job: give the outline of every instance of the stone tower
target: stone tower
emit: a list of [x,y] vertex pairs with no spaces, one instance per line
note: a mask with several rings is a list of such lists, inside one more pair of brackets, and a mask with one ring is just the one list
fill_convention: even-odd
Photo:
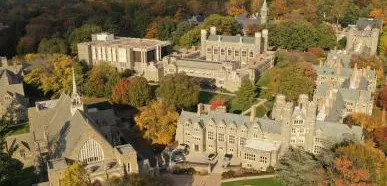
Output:
[[261,8],[260,13],[260,24],[266,24],[268,20],[268,9],[266,0],[264,0],[264,2]]
[[73,116],[77,110],[79,110],[83,111],[84,109],[83,103],[80,96],[77,91],[77,87],[75,79],[75,75],[74,68],[72,70],[72,84],[73,88],[71,96],[71,103],[72,101],[71,108],[71,112]]
[[200,53],[201,57],[207,56],[206,55],[206,45],[207,35],[207,31],[206,29],[202,29],[201,32],[201,42],[200,40],[201,44],[201,49]]

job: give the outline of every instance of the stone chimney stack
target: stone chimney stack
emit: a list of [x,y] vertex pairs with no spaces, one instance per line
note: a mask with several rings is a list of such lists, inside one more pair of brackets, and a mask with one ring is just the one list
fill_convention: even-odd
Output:
[[197,106],[197,116],[201,116],[202,112],[203,114],[204,109],[204,105],[201,103],[200,102]]
[[2,67],[7,67],[8,65],[7,58],[5,57],[1,57],[1,63]]
[[262,36],[261,32],[256,32],[255,35],[255,45],[256,49],[255,52],[255,56],[259,56],[261,53],[261,47],[262,49],[261,45],[262,41]]
[[210,35],[216,35],[216,27],[215,26],[211,26],[210,29]]
[[264,44],[263,49],[265,50],[262,50],[266,53],[268,49],[268,30],[267,29],[263,29],[262,31],[262,35],[264,39]]
[[256,106],[252,106],[250,110],[250,121],[254,121],[256,117]]
[[207,31],[206,29],[202,29],[201,32],[201,41],[200,43],[201,47],[200,56],[203,57],[206,55],[206,45],[207,35]]

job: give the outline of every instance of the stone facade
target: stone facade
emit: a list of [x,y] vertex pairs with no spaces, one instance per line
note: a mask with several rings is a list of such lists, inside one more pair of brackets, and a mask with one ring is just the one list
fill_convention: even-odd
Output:
[[88,110],[83,104],[75,86],[75,78],[73,74],[73,91],[71,96],[64,93],[58,99],[46,101],[36,102],[36,107],[28,109],[30,132],[26,134],[7,137],[7,148],[8,150],[17,144],[19,147],[13,157],[20,160],[27,166],[38,166],[42,159],[47,164],[48,180],[47,184],[53,186],[59,186],[65,169],[75,161],[81,161],[87,170],[91,183],[95,184],[105,182],[108,178],[121,177],[128,173],[138,173],[137,154],[131,145],[127,144],[122,145],[120,141],[120,134],[117,127],[117,120],[112,109],[104,110]]
[[364,113],[370,115],[372,114],[373,104],[374,100],[373,95],[376,89],[376,84],[377,78],[375,70],[372,70],[368,67],[360,70],[355,63],[353,70],[349,65],[350,60],[352,53],[348,53],[345,51],[331,51],[326,62],[325,63],[321,62],[315,69],[317,73],[317,78],[316,83],[317,87],[315,90],[313,99],[318,103],[318,109],[319,113],[317,119],[320,120],[331,121],[335,122],[342,121],[343,118],[352,113]]
[[27,121],[27,108],[29,104],[29,100],[25,97],[23,84],[22,77],[22,65],[9,65],[6,57],[1,57],[0,76],[0,118],[7,113],[12,114],[13,119],[17,123],[22,123]]
[[256,12],[256,13],[248,17],[246,14],[243,14],[236,17],[236,20],[239,24],[245,36],[249,25],[254,25],[258,26],[261,24],[265,24],[269,21],[268,18],[268,13],[269,11],[266,0],[264,0],[264,1],[260,10],[260,13]]
[[370,55],[376,55],[378,45],[379,35],[380,32],[382,27],[383,22],[381,19],[363,18],[359,18],[356,25],[350,25],[347,34],[347,40],[346,49],[348,52],[352,52],[363,53]]
[[205,153],[218,152],[220,159],[225,154],[233,154],[233,157],[241,159],[242,167],[264,170],[269,166],[275,166],[278,159],[290,146],[300,146],[310,152],[319,153],[324,146],[328,144],[340,141],[346,135],[352,135],[361,141],[362,135],[362,129],[359,127],[349,127],[343,124],[320,121],[316,121],[317,109],[317,104],[313,101],[309,101],[307,95],[301,95],[297,105],[295,106],[290,102],[286,102],[284,95],[277,95],[272,114],[272,119],[262,118],[255,117],[255,108],[253,108],[250,117],[236,114],[203,110],[200,104],[197,113],[182,111],[178,123],[176,133],[176,140],[179,144],[184,143],[190,146],[190,153]]

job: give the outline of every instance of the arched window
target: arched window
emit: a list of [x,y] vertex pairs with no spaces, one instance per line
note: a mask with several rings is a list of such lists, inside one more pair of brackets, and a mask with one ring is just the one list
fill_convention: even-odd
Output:
[[82,147],[78,156],[79,161],[87,163],[96,161],[100,161],[104,159],[103,150],[100,144],[94,140],[92,139],[87,140]]

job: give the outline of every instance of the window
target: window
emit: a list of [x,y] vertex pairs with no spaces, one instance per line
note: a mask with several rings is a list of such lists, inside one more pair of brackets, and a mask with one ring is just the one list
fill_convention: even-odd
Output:
[[186,123],[186,127],[189,127],[191,125],[188,123]]
[[224,134],[218,134],[218,141],[223,142],[224,142]]
[[199,129],[198,128],[194,128],[194,132],[199,132]]
[[240,137],[240,145],[243,146],[246,144],[246,138]]
[[218,48],[214,48],[214,55],[217,55],[218,53]]
[[201,138],[196,136],[193,136],[193,139],[199,141],[201,140]]
[[266,164],[267,162],[267,157],[265,156],[260,156],[260,162]]
[[25,150],[23,149],[19,151],[20,155],[20,157],[25,158],[26,157]]
[[229,143],[231,144],[235,144],[235,136],[231,135],[229,135]]
[[317,154],[321,153],[322,147],[320,146],[315,145],[313,149],[313,153]]
[[249,57],[252,58],[254,57],[254,52],[251,50],[249,53]]
[[299,131],[300,134],[305,134],[305,129],[304,128],[300,128]]
[[322,142],[321,138],[315,138],[315,143],[321,143]]
[[235,57],[239,57],[239,51],[237,50],[235,50],[235,54],[234,52]]
[[292,134],[295,134],[296,132],[296,128],[292,128],[291,131]]
[[251,164],[247,164],[247,167],[251,168],[253,166]]
[[244,156],[245,160],[248,160],[255,161],[255,156],[256,158],[255,154],[247,153],[245,153]]
[[221,48],[220,53],[221,55],[225,55],[225,49]]
[[213,140],[214,139],[214,135],[212,131],[209,131],[208,134],[208,138],[209,140]]
[[244,50],[242,52],[242,57],[246,57],[247,56],[247,52],[248,51]]
[[303,124],[303,120],[302,119],[300,120],[294,120],[294,124]]
[[88,162],[100,161],[104,159],[103,149],[102,148],[99,143],[92,139],[89,139],[89,140],[85,142],[81,149],[79,154],[78,155],[78,160],[80,160],[81,162],[90,163]]
[[212,53],[212,51],[211,47],[208,47],[207,49],[207,53],[210,54]]
[[296,142],[296,138],[291,138],[291,144],[295,144]]
[[304,143],[304,139],[305,138],[301,137],[299,139],[298,137],[297,143],[302,144]]
[[227,53],[230,57],[232,54],[232,49],[228,49],[227,52]]

